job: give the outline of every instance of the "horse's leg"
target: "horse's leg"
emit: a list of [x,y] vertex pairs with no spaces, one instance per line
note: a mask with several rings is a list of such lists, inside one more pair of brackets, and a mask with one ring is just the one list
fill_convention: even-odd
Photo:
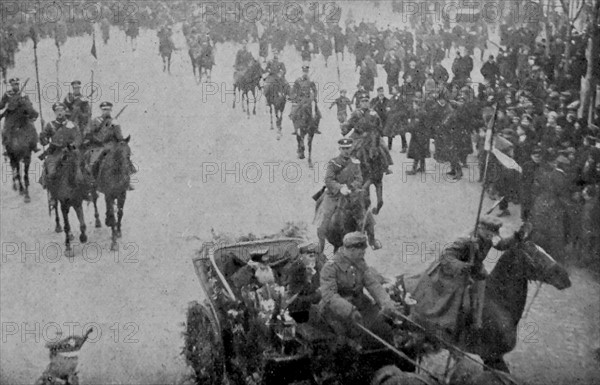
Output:
[[64,226],[65,236],[65,256],[71,259],[74,255],[70,242],[72,238],[71,234],[71,230],[68,215],[70,206],[65,201],[61,201],[60,203]]
[[274,129],[273,124],[273,115],[272,117],[273,111],[272,112],[273,107],[271,103],[268,104],[270,116],[270,129],[272,130]]
[[171,74],[170,68],[171,62],[171,52],[168,57],[168,73]]
[[101,226],[100,216],[98,211],[97,204],[98,194],[97,190],[93,189],[92,192],[92,198],[94,207],[95,225],[96,228],[100,228]]
[[106,226],[111,227],[111,248],[110,246],[111,251],[118,251],[117,239],[116,234],[116,229],[114,213],[113,202],[114,199],[107,194],[105,195],[106,209],[106,218],[105,222]]
[[256,89],[253,89],[252,92],[254,104],[253,107],[253,115],[256,115],[256,106],[257,102]]
[[18,190],[17,185],[17,181],[19,173],[19,161],[17,160],[16,159],[14,155],[10,155],[9,157],[10,159],[10,163],[13,175],[12,176],[13,186],[13,190],[16,191]]
[[116,233],[116,237],[119,238],[122,236],[121,229],[121,224],[123,216],[123,210],[126,198],[126,190],[117,197],[117,216]]
[[167,71],[166,70],[166,57],[161,54],[161,56],[163,64],[163,72]]
[[234,84],[234,88],[233,95],[234,95],[232,108],[236,109],[235,108],[236,101],[237,95],[237,87],[235,83]]
[[297,155],[299,159],[303,159],[305,158],[304,151],[305,150],[304,145],[304,135],[302,135],[298,134],[297,136],[296,134],[297,144]]
[[23,176],[25,188],[24,193],[24,199],[25,203],[29,203],[31,200],[28,190],[29,186],[29,176],[28,176],[31,159],[31,158],[30,154],[23,159],[24,167],[24,174]]
[[375,183],[377,199],[377,206],[372,211],[374,215],[377,215],[381,209],[383,205],[383,183],[384,182],[380,181],[376,183]]
[[308,136],[308,140],[307,144],[308,148],[308,162],[309,168],[313,169],[312,156],[312,142],[314,137],[314,133],[312,131]]
[[63,231],[62,227],[60,225],[60,217],[58,211],[58,202],[56,202],[56,204],[54,208],[55,216],[55,221],[56,225],[55,230],[56,233],[59,233]]
[[79,239],[81,243],[83,243],[87,242],[86,227],[82,204],[80,201],[76,206],[74,206],[75,211],[80,224],[80,235]]

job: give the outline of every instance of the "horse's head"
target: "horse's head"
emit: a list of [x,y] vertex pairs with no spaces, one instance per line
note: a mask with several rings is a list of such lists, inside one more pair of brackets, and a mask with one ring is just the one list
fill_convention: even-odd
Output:
[[360,189],[352,189],[350,194],[341,197],[340,207],[347,214],[360,226],[363,222],[365,218],[366,211],[365,206],[365,194],[364,190]]
[[521,259],[523,268],[523,272],[528,280],[549,284],[561,290],[571,287],[571,282],[568,273],[564,267],[559,264],[544,250],[541,247],[530,241],[526,241],[519,244],[515,249],[516,257]]
[[130,163],[131,150],[129,146],[130,136],[126,137],[128,138],[113,143],[109,150],[105,152],[104,156],[102,157],[101,170],[100,174],[112,181],[111,184],[114,184],[116,179],[124,184],[128,185],[130,180],[130,171],[129,167]]

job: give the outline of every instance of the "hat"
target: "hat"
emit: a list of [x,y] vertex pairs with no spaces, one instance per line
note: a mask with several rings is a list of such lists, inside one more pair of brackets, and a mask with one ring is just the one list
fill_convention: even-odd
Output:
[[302,71],[305,72],[307,72],[309,70],[309,66],[307,65],[303,65],[302,67]]
[[15,83],[19,83],[20,79],[16,77],[15,78],[11,78],[9,81],[10,84]]
[[568,105],[567,108],[568,111],[576,111],[578,110],[580,105],[580,101],[578,100],[576,100]]
[[543,151],[542,147],[538,146],[535,146],[532,150],[531,155],[540,155],[544,152]]
[[71,82],[72,87],[73,86],[77,85],[81,85],[81,81],[77,80],[75,80]]
[[369,98],[369,94],[367,92],[363,92],[361,93],[357,96],[357,98],[360,102],[361,101],[366,99],[367,100],[371,99]]
[[319,247],[318,243],[310,242],[306,242],[299,245],[299,252],[303,254],[307,254],[316,253],[318,252]]
[[563,155],[559,155],[556,159],[557,164],[569,165],[571,162],[567,157]]
[[384,87],[381,86],[377,88],[377,91],[384,91]]
[[64,109],[66,109],[66,105],[64,103],[60,102],[57,102],[52,105],[52,110],[55,111],[56,111],[56,109],[60,107]]
[[347,248],[358,248],[367,249],[367,236],[360,232],[352,232],[345,235],[343,239],[343,246]]
[[100,108],[102,109],[107,108],[112,108],[113,104],[111,102],[105,101],[100,104]]
[[269,250],[268,248],[257,248],[249,251],[250,257],[250,259],[256,262],[266,262],[270,259],[269,258],[268,254]]
[[339,140],[338,141],[339,147],[344,148],[351,148],[353,144],[353,139],[347,138],[343,138]]
[[498,233],[503,224],[498,218],[487,215],[482,217],[481,217],[479,222],[480,226],[481,226],[487,229],[496,233]]

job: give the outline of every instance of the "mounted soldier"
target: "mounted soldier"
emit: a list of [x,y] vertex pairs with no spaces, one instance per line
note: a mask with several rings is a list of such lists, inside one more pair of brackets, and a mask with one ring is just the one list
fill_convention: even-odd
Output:
[[[498,250],[507,250],[516,244],[519,240],[527,237],[531,229],[526,225],[509,237],[504,239],[499,236],[499,230],[503,223],[499,219],[489,216],[485,216],[480,219],[476,232],[459,238],[444,248],[439,259],[433,262],[419,279],[412,297],[418,302],[413,308],[419,323],[435,330],[440,330],[455,336],[467,325],[466,321],[470,318],[470,326],[476,336],[482,327],[482,314],[487,272],[483,265],[484,260],[492,247]],[[471,316],[466,319],[458,316],[462,314],[462,308],[469,308]],[[470,301],[466,301],[462,297],[470,294]],[[467,292],[467,284],[471,284],[471,292]],[[466,307],[467,302],[472,305]]]
[[[89,130],[84,136],[84,145],[87,147],[85,156],[88,173],[96,179],[97,164],[101,156],[113,143],[124,140],[122,133],[120,124],[116,120],[111,117],[112,107],[112,103],[106,101],[99,104],[103,114],[97,117],[92,120]],[[135,173],[135,168],[131,162],[129,168],[130,175]],[[133,190],[133,186],[129,186],[129,190]]]
[[274,88],[277,87],[283,90],[283,89],[287,88],[287,82],[285,78],[286,70],[285,63],[278,61],[278,51],[273,49],[273,59],[268,62],[265,69],[265,74],[266,76],[264,82],[265,82],[264,93],[266,98],[269,98]]
[[[39,137],[40,143],[44,146],[49,145],[48,149],[42,154],[39,158],[44,160],[44,166],[40,180],[40,184],[42,184],[43,188],[47,188],[56,178],[57,167],[61,157],[62,149],[69,147],[77,150],[82,145],[82,138],[80,130],[73,122],[67,119],[67,109],[64,103],[58,102],[53,104],[52,108],[55,114],[55,119],[45,125]],[[75,178],[78,183],[84,183],[84,179],[81,171],[78,167]],[[50,206],[56,206],[56,201],[52,198]]]
[[385,167],[387,175],[392,173],[388,166],[394,164],[387,148],[382,141],[383,130],[381,120],[377,112],[370,108],[370,99],[368,93],[364,92],[358,96],[359,102],[359,108],[353,112],[347,122],[341,124],[342,135],[346,135],[353,129],[351,137],[354,141],[353,153],[355,157],[366,164],[379,153],[386,163]]
[[6,148],[10,134],[17,129],[26,131],[26,135],[31,151],[36,152],[40,149],[37,147],[38,135],[32,123],[39,116],[38,112],[34,110],[32,104],[27,95],[22,95],[22,90],[20,87],[20,82],[18,78],[13,78],[9,80],[11,89],[4,93],[0,101],[0,110],[6,108],[0,115],[0,121],[4,116],[4,123],[2,131],[2,141]]
[[[315,115],[320,116],[317,104],[317,89],[316,85],[309,77],[309,65],[303,65],[302,67],[303,75],[297,79],[295,81],[291,91],[290,99],[292,102],[292,108],[289,117],[293,121],[297,118],[300,110],[309,107],[314,101],[315,107]],[[295,125],[293,135],[297,135],[299,133]],[[318,129],[314,132],[317,134],[322,134]]]
[[242,40],[242,48],[237,52],[234,67],[236,71],[241,71],[243,75],[243,73],[246,69],[250,67],[251,63],[255,60],[251,52],[247,48],[247,40]]
[[68,93],[63,102],[67,109],[66,118],[74,123],[80,130],[83,137],[83,132],[89,123],[91,114],[91,110],[88,98],[81,94],[81,81],[76,80],[71,83],[73,91]]

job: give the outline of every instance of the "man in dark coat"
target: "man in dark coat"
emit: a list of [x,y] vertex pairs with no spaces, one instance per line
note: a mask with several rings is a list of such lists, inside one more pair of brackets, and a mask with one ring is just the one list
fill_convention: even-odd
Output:
[[383,66],[387,76],[386,82],[389,88],[389,92],[392,93],[392,87],[399,84],[399,75],[402,69],[402,65],[396,56],[394,50],[391,50],[390,53],[386,59]]
[[387,116],[387,108],[389,99],[385,97],[384,92],[384,87],[377,87],[377,96],[370,101],[370,108],[377,112],[381,120],[382,126],[386,126]]
[[405,153],[407,150],[407,143],[405,135],[407,127],[408,117],[408,108],[406,100],[400,93],[400,86],[396,85],[392,87],[392,95],[387,104],[386,111],[387,119],[384,127],[383,136],[388,137],[388,150],[392,150],[393,137],[397,135],[401,135],[402,146],[401,153]]
[[0,101],[0,110],[5,109],[0,115],[0,121],[4,116],[4,123],[2,131],[2,143],[6,146],[9,136],[14,130],[21,129],[26,131],[30,149],[34,152],[40,151],[37,145],[38,135],[32,123],[39,116],[38,112],[33,109],[33,106],[27,95],[23,95],[20,86],[20,82],[18,78],[13,78],[9,80],[11,89],[5,92]]
[[83,131],[87,126],[89,122],[91,114],[91,110],[88,99],[83,95],[81,93],[81,81],[77,80],[71,82],[73,92],[68,93],[63,102],[67,109],[67,113],[66,117],[75,124],[80,130],[83,136]]
[[430,157],[429,145],[431,134],[431,129],[430,122],[428,118],[428,113],[419,101],[415,100],[413,103],[413,109],[410,115],[410,125],[411,139],[407,156],[409,159],[413,159],[413,165],[412,170],[406,171],[407,175],[414,175],[419,172],[425,172],[425,159]]
[[494,87],[496,83],[497,79],[500,74],[499,68],[494,59],[494,55],[490,55],[488,61],[483,64],[480,71],[482,75],[489,85],[489,86]]

